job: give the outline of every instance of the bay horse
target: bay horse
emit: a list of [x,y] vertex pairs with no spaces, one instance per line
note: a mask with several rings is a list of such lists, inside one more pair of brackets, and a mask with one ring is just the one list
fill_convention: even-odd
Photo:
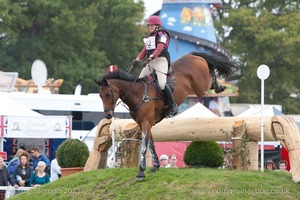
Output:
[[[136,177],[137,180],[141,180],[145,178],[146,161],[145,156],[148,145],[152,155],[153,165],[149,172],[150,173],[157,171],[160,166],[158,157],[156,153],[153,139],[151,131],[152,126],[159,122],[166,117],[166,113],[164,111],[164,101],[157,91],[156,87],[152,83],[151,79],[145,78],[138,78],[135,76],[120,70],[106,74],[95,81],[100,87],[100,98],[103,100],[104,114],[107,119],[113,118],[114,109],[119,98],[128,106],[132,118],[139,126],[142,133],[142,137],[139,172]],[[219,55],[208,53],[192,52],[181,57],[171,64],[174,76],[172,82],[174,86],[174,98],[178,106],[182,104],[188,95],[195,94],[199,97],[203,97],[211,87],[213,78],[217,75],[227,77],[231,75],[235,66],[230,60]],[[146,95],[148,98],[144,99]]]

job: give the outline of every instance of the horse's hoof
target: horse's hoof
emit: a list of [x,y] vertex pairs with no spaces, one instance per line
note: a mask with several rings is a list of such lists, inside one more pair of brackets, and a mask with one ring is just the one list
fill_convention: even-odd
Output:
[[227,87],[225,86],[220,85],[215,88],[215,93],[220,93],[224,91],[224,89],[225,91]]
[[145,177],[136,177],[135,180],[137,181],[141,181],[145,179]]
[[151,168],[148,173],[150,174],[155,172],[159,170],[159,167],[155,166]]
[[136,177],[136,180],[141,181],[139,180],[144,180],[145,176],[144,172],[142,171],[140,171]]

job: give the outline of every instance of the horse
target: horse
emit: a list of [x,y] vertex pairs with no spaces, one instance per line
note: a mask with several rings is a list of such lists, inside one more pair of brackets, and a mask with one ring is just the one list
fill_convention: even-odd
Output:
[[[113,117],[114,109],[119,98],[128,106],[132,119],[139,125],[142,135],[139,171],[136,177],[137,180],[141,180],[145,178],[146,161],[145,156],[148,146],[152,155],[153,165],[149,172],[150,173],[158,171],[160,166],[158,157],[155,148],[151,130],[152,126],[159,122],[166,117],[166,113],[164,109],[165,104],[163,99],[157,90],[151,78],[138,78],[119,69],[118,71],[107,74],[95,80],[95,82],[100,86],[100,93],[99,95],[102,100],[104,109],[104,114],[105,118],[110,119]],[[208,91],[212,85],[221,87],[217,84],[212,84],[217,75],[219,76],[228,77],[232,75],[235,65],[228,59],[220,55],[209,53],[192,52],[181,57],[172,63],[171,66],[173,73],[173,77],[172,82],[174,86],[173,96],[178,106],[182,104],[188,95],[195,94],[199,97],[203,97]]]

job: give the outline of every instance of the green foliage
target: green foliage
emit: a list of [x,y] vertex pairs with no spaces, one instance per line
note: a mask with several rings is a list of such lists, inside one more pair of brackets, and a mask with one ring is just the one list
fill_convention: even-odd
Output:
[[193,141],[187,148],[184,155],[184,161],[187,165],[192,166],[217,167],[222,166],[224,161],[223,160],[224,153],[221,147],[214,141]]
[[59,166],[63,168],[76,167],[84,167],[87,160],[89,156],[89,150],[86,144],[81,141],[77,139],[67,139],[61,144],[59,146],[57,150],[57,159]]
[[25,79],[31,79],[31,66],[34,60],[39,59],[43,60],[46,64],[48,69],[48,77],[56,79],[65,79],[59,93],[72,93],[79,82],[83,87],[82,93],[85,94],[98,92],[98,87],[93,81],[105,71],[110,64],[116,64],[118,67],[126,69],[141,49],[143,44],[141,35],[144,35],[146,29],[138,24],[143,20],[144,5],[142,1],[135,2],[131,0],[85,0],[73,1],[69,0],[61,1],[44,0],[42,1],[28,0],[24,1],[12,0],[8,1],[1,1],[0,6],[0,11],[1,15],[0,20],[1,31],[0,44],[0,71],[15,71],[19,72],[19,76]]
[[[217,28],[221,38],[222,45],[232,53],[241,64],[243,74],[238,83],[239,89],[239,97],[231,97],[231,102],[240,103],[260,103],[260,80],[256,74],[257,68],[262,64],[266,64],[270,69],[270,76],[265,82],[265,104],[282,104],[284,114],[291,114],[300,113],[300,84],[297,84],[300,74],[300,58],[298,55],[298,51],[300,44],[300,13],[299,11],[300,5],[298,1],[286,0],[279,0],[257,1],[239,0],[238,2],[226,7],[221,7],[218,9]],[[297,98],[290,97],[291,94],[297,94]]]

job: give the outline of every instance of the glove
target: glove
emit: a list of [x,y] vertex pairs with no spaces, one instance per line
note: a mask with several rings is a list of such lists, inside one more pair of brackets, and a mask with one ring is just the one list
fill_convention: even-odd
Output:
[[148,64],[150,61],[154,59],[154,57],[152,53],[147,59]]
[[150,58],[148,58],[144,61],[143,62],[143,66],[145,66],[153,59],[149,57]]

